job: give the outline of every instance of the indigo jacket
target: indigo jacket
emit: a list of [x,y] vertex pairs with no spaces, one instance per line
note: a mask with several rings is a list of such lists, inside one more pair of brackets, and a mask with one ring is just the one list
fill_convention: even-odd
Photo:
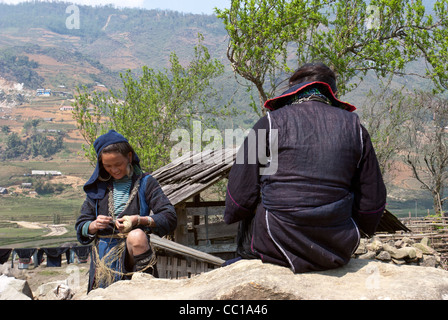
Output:
[[[112,222],[105,230],[100,230],[94,235],[90,235],[86,236],[83,232],[84,227],[96,219],[97,215],[110,215],[108,207],[109,197],[110,193],[108,187],[105,192],[104,198],[100,199],[92,199],[87,195],[81,209],[81,213],[76,222],[75,227],[78,241],[84,246],[94,241],[98,249],[100,258],[104,255],[103,250],[106,245],[106,251],[116,245],[117,240],[112,238],[108,239],[99,239],[99,236],[107,236],[118,233],[118,231]],[[146,204],[152,212],[151,218],[155,221],[156,227],[139,227],[147,233],[154,233],[161,237],[175,230],[177,223],[177,218],[174,207],[164,193],[156,179],[149,175],[144,193]],[[135,197],[123,211],[119,214],[117,218],[127,215],[131,215],[140,214],[140,193],[137,193]],[[88,292],[94,288],[96,268],[94,261],[95,257],[92,254],[91,259],[89,275]],[[133,174],[131,189],[133,188],[139,175]],[[124,265],[124,255],[120,259],[122,265]],[[117,280],[121,279],[117,275]],[[118,269],[121,267],[114,266]]]
[[[156,234],[161,237],[170,233],[177,227],[177,218],[174,207],[164,193],[156,179],[150,176],[145,191],[145,200],[153,214],[151,217],[154,221],[157,227],[148,229],[147,231]],[[87,237],[82,234],[82,228],[86,222],[94,221],[98,215],[110,215],[108,207],[109,197],[109,191],[107,188],[103,199],[91,199],[87,196],[81,208],[81,213],[77,220],[75,227],[77,234],[78,241],[83,245],[91,243],[95,237]],[[119,214],[117,218],[127,215],[134,215],[140,213],[140,204],[139,193],[135,197],[124,211]],[[115,233],[119,233],[112,223],[108,228],[98,231],[98,235],[106,236]],[[138,176],[134,173],[131,188],[133,188]]]
[[[96,219],[98,215],[113,216],[109,210],[109,200],[113,186],[112,180],[104,180],[107,173],[98,160],[102,150],[109,145],[124,142],[128,142],[124,136],[114,130],[110,131],[96,139],[93,145],[97,155],[97,163],[94,172],[84,186],[84,190],[86,194],[86,198],[81,208],[81,213],[75,224],[78,241],[84,246],[95,240],[95,245],[98,249],[98,256],[100,260],[103,256],[120,241],[110,236],[119,233],[115,226],[115,221],[110,223],[108,227],[99,231],[94,235],[88,234],[88,227],[90,223]],[[139,184],[139,188],[134,197],[127,206],[116,218],[120,218],[126,215],[148,215],[152,212],[151,218],[155,221],[156,227],[139,227],[147,233],[154,233],[162,237],[173,231],[177,225],[177,218],[174,207],[164,193],[156,179],[150,175],[142,173],[139,162],[138,156],[134,152],[132,156],[132,164],[134,168],[134,173],[132,177],[131,190],[133,190],[138,180],[145,183]],[[95,265],[94,258],[92,254],[88,291],[92,290],[95,280]],[[122,257],[111,265],[111,268],[120,270],[125,261],[125,253]],[[116,275],[116,280],[120,279],[120,275]]]
[[227,224],[240,222],[238,238],[238,255],[244,258],[257,258],[267,262],[290,267],[295,273],[336,268],[346,264],[359,244],[361,228],[367,234],[374,233],[384,211],[386,199],[386,190],[374,150],[368,132],[360,123],[358,116],[351,109],[316,101],[308,101],[298,104],[283,105],[276,108],[258,121],[238,152],[236,160],[229,174],[224,218]]

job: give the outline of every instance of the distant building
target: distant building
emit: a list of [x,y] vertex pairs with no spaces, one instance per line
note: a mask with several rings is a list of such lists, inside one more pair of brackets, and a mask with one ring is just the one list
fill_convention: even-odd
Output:
[[0,195],[8,194],[8,190],[6,188],[2,187],[0,187]]
[[29,188],[33,187],[32,186],[32,183],[22,183],[21,185],[22,189]]
[[31,173],[33,175],[61,175],[63,174],[59,171],[53,171],[37,170],[32,170]]
[[74,107],[72,106],[63,106],[58,110],[65,111],[70,111],[74,110]]
[[51,96],[51,89],[37,89],[36,91],[36,95],[39,96]]
[[71,92],[59,91],[51,91],[51,95],[53,96],[57,96],[64,97],[73,98],[73,94]]

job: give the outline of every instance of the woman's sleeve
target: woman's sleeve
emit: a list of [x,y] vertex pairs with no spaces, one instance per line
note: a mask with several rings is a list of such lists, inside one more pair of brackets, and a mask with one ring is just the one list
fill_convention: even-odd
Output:
[[95,235],[88,234],[88,227],[90,223],[96,219],[95,206],[87,197],[81,208],[81,213],[77,220],[75,224],[75,228],[78,240],[82,245],[86,245],[90,243],[95,239]]
[[170,233],[174,231],[177,225],[177,216],[174,207],[163,191],[157,180],[149,175],[145,194],[146,202],[153,213],[151,216],[157,226],[150,228],[152,233],[154,233],[161,237]]
[[353,182],[355,198],[353,216],[358,225],[363,231],[369,235],[374,234],[380,221],[385,208],[387,194],[385,185],[383,181],[382,175],[374,149],[369,134],[365,128],[361,126],[363,141],[363,155],[358,169]]
[[[265,130],[266,136],[269,129],[269,122],[265,116],[256,123],[238,151],[236,159],[229,174],[228,181],[225,204],[224,220],[227,224],[231,224],[252,216],[254,214],[260,198],[260,164],[258,154],[259,139],[258,130]],[[251,133],[255,136],[250,137]]]

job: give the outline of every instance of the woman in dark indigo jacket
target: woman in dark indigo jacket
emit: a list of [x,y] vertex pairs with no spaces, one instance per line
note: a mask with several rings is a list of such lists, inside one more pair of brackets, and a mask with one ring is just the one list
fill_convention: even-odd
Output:
[[[97,165],[91,177],[84,186],[86,198],[75,226],[79,243],[86,245],[95,241],[91,264],[88,291],[96,287],[104,287],[115,281],[119,280],[134,272],[142,271],[149,272],[157,276],[153,253],[150,246],[149,233],[155,233],[161,237],[176,229],[177,221],[175,210],[158,183],[152,176],[143,173],[139,164],[139,159],[126,139],[114,130],[110,130],[107,134],[102,135],[93,143],[98,157]],[[129,219],[129,229],[125,231],[125,217]]]
[[304,64],[289,80],[289,89],[281,95],[266,102],[265,107],[271,110],[253,126],[254,134],[249,134],[239,151],[229,176],[224,219],[228,224],[240,222],[238,237],[238,258],[256,259],[290,268],[296,273],[334,268],[347,264],[360,241],[360,229],[371,236],[375,231],[385,208],[386,190],[373,147],[368,133],[354,112],[355,107],[336,98],[337,91],[335,74],[324,64]]

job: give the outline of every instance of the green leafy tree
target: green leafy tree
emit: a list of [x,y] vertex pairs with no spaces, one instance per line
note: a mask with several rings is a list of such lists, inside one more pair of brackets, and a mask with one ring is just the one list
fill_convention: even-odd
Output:
[[[232,0],[230,9],[216,10],[218,18],[222,19],[230,39],[227,50],[227,56],[233,68],[234,72],[250,82],[257,89],[259,96],[259,103],[262,104],[273,95],[279,83],[278,79],[287,68],[288,46],[298,36],[294,34],[294,28],[305,35],[309,29],[316,28],[323,17],[318,11],[322,6],[321,1],[249,0]],[[254,109],[258,109],[256,102],[252,101]]]
[[39,125],[40,121],[40,119],[32,119],[25,122],[23,128],[26,134],[30,134],[38,132],[37,131],[37,126]]
[[39,64],[35,61],[29,59],[28,56],[19,55],[19,47],[13,47],[9,48],[0,50],[0,71],[3,77],[22,83],[31,88],[38,85],[43,80],[34,69],[38,68]]
[[8,158],[12,158],[17,157],[25,153],[26,149],[26,144],[23,143],[21,139],[17,133],[14,132],[8,136],[6,146],[5,157]]
[[9,134],[11,131],[10,127],[7,125],[2,125],[1,127],[1,131],[2,133]]
[[447,90],[448,60],[448,0],[437,0],[432,11],[428,13],[421,0],[374,0],[370,1],[356,0],[315,0],[311,1],[299,0],[232,0],[230,8],[216,11],[217,15],[223,22],[230,38],[227,51],[227,55],[235,72],[257,89],[261,106],[267,99],[272,97],[286,75],[303,63],[313,61],[321,61],[333,68],[338,75],[340,96],[357,87],[351,80],[362,79],[369,71],[373,71],[379,78],[392,74],[405,74],[408,63],[422,59],[427,63],[426,72],[418,76],[430,78],[438,91]]
[[186,67],[182,66],[176,54],[172,53],[170,57],[170,68],[157,72],[144,65],[141,76],[135,78],[130,71],[120,75],[124,88],[117,92],[109,91],[108,93],[88,92],[79,89],[73,105],[75,109],[73,114],[80,131],[88,145],[83,147],[87,157],[95,164],[97,155],[93,149],[93,143],[96,138],[110,129],[114,129],[126,137],[139,155],[143,169],[148,170],[153,170],[167,163],[170,158],[170,136],[174,129],[181,127],[188,127],[193,117],[205,119],[205,114],[216,115],[219,110],[208,105],[209,98],[216,94],[212,80],[223,73],[224,66],[216,59],[212,59],[206,47],[202,45],[203,37],[199,34],[198,43],[194,49],[194,57]]
[[40,156],[49,157],[60,151],[64,148],[63,140],[64,138],[64,134],[59,134],[55,137],[49,137],[48,135],[41,133],[34,132],[32,134],[23,139],[16,133],[9,134],[7,139],[5,152],[1,154],[3,159],[11,159],[20,157],[25,158],[30,156],[35,157]]

